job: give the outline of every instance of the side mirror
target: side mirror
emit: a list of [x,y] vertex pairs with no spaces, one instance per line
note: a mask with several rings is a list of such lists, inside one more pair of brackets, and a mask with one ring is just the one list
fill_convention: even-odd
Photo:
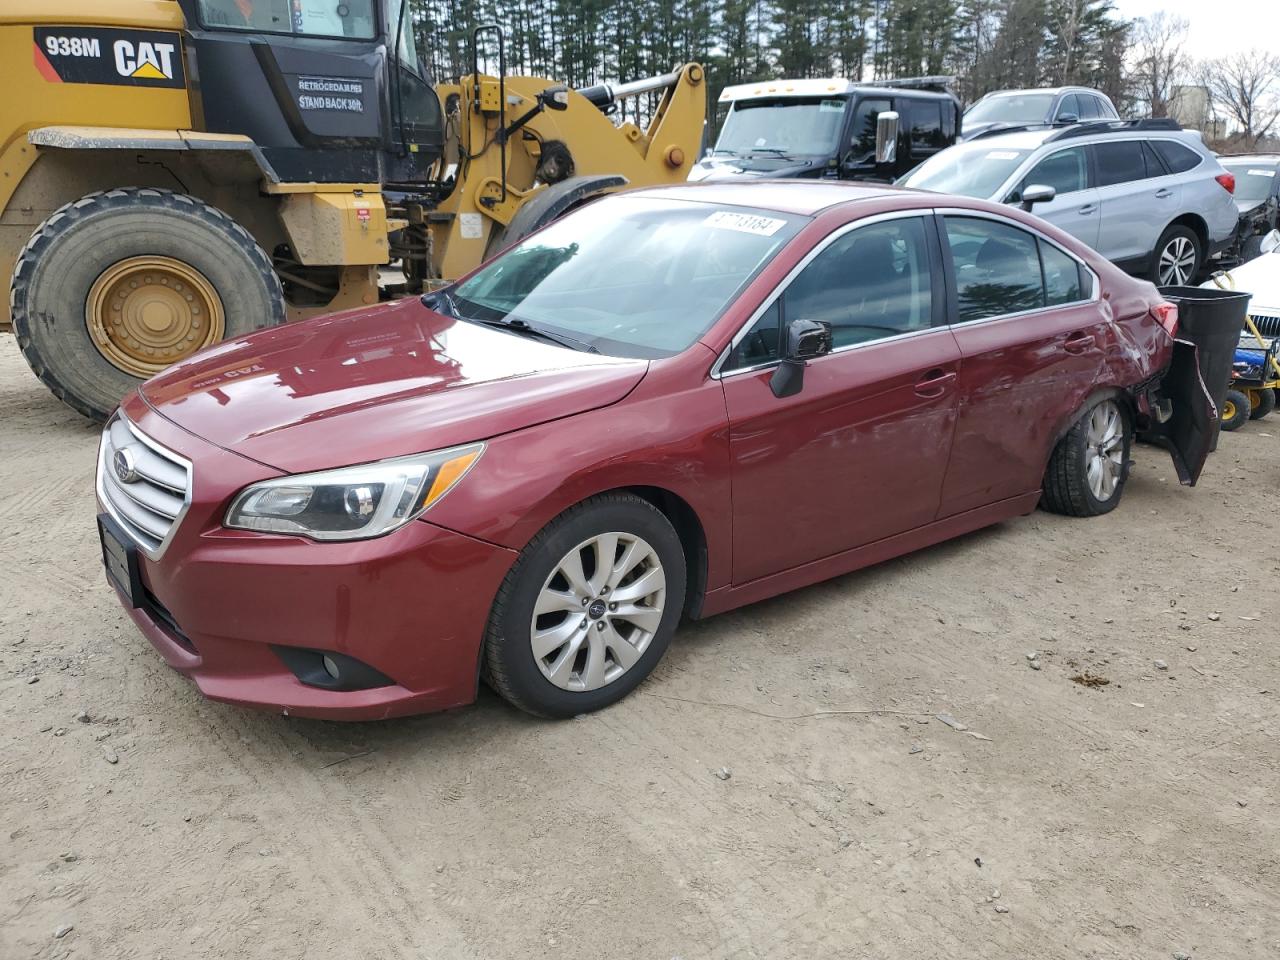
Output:
[[569,102],[567,85],[557,84],[547,88],[539,94],[538,99],[545,108],[555,111],[563,111],[568,109]]
[[895,111],[884,111],[878,114],[876,124],[876,135],[875,158],[877,164],[893,164],[896,159],[896,152],[899,130],[899,114]]
[[1058,115],[1057,123],[1062,124],[1073,124],[1079,122],[1079,115],[1072,113],[1063,113]]
[[1023,210],[1030,212],[1037,203],[1050,202],[1056,198],[1056,188],[1041,184],[1030,184],[1022,192],[1020,205]]
[[829,324],[813,320],[797,319],[787,327],[787,353],[771,377],[770,385],[775,397],[781,398],[791,396],[799,392],[803,384],[804,367],[807,361],[830,353],[832,348],[832,332]]

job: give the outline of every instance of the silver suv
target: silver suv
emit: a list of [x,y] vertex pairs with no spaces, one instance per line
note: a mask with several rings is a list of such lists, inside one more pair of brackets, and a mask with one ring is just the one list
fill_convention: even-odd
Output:
[[938,153],[898,181],[899,185],[1019,204],[1081,240],[1124,269],[1160,285],[1190,283],[1210,257],[1216,257],[1231,245],[1239,216],[1232,196],[1235,181],[1194,133],[1182,131],[1172,120],[1139,120],[1072,124],[1067,127],[1045,127],[981,136]]
[[1118,114],[1111,100],[1099,91],[1084,87],[1058,87],[1017,90],[1002,90],[989,93],[977,101],[965,111],[959,139],[963,141],[997,129],[1032,124],[1063,124],[1118,118]]

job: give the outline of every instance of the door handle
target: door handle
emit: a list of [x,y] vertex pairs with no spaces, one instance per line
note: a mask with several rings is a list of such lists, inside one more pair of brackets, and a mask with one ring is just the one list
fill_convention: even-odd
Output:
[[1068,353],[1078,354],[1083,352],[1095,344],[1095,338],[1093,335],[1081,332],[1077,332],[1069,335],[1064,343],[1064,348]]
[[946,371],[936,367],[924,374],[915,386],[915,392],[918,396],[926,398],[936,398],[942,396],[958,377],[954,371]]
[[1155,193],[1155,197],[1159,199],[1166,199],[1172,196],[1172,191],[1166,188],[1162,188]]
[[1094,204],[1090,203],[1080,207],[1077,212],[1083,215],[1091,214],[1096,208]]

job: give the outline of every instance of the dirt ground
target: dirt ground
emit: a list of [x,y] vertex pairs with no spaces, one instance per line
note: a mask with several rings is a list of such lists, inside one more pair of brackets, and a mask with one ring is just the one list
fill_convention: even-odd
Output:
[[[550,724],[514,712],[485,690],[476,706],[450,714],[360,726],[303,721],[207,703],[137,635],[102,579],[93,517],[92,464],[98,432],[42,389],[5,336],[0,344],[0,958],[485,958],[1171,958],[1239,960],[1280,955],[1280,660],[1277,656],[1280,417],[1224,437],[1198,489],[1179,488],[1165,454],[1141,447],[1123,505],[1109,517],[1086,521],[1036,514],[915,555],[683,629],[653,679],[618,707],[575,721]],[[1088,672],[1110,682],[1090,689],[1070,680]]]

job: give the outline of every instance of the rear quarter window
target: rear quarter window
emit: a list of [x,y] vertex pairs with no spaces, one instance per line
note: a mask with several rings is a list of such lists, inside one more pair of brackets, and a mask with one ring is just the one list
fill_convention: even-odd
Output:
[[1152,148],[1160,157],[1172,173],[1183,173],[1195,168],[1202,162],[1202,157],[1194,151],[1187,147],[1169,140],[1154,140],[1150,142]]

